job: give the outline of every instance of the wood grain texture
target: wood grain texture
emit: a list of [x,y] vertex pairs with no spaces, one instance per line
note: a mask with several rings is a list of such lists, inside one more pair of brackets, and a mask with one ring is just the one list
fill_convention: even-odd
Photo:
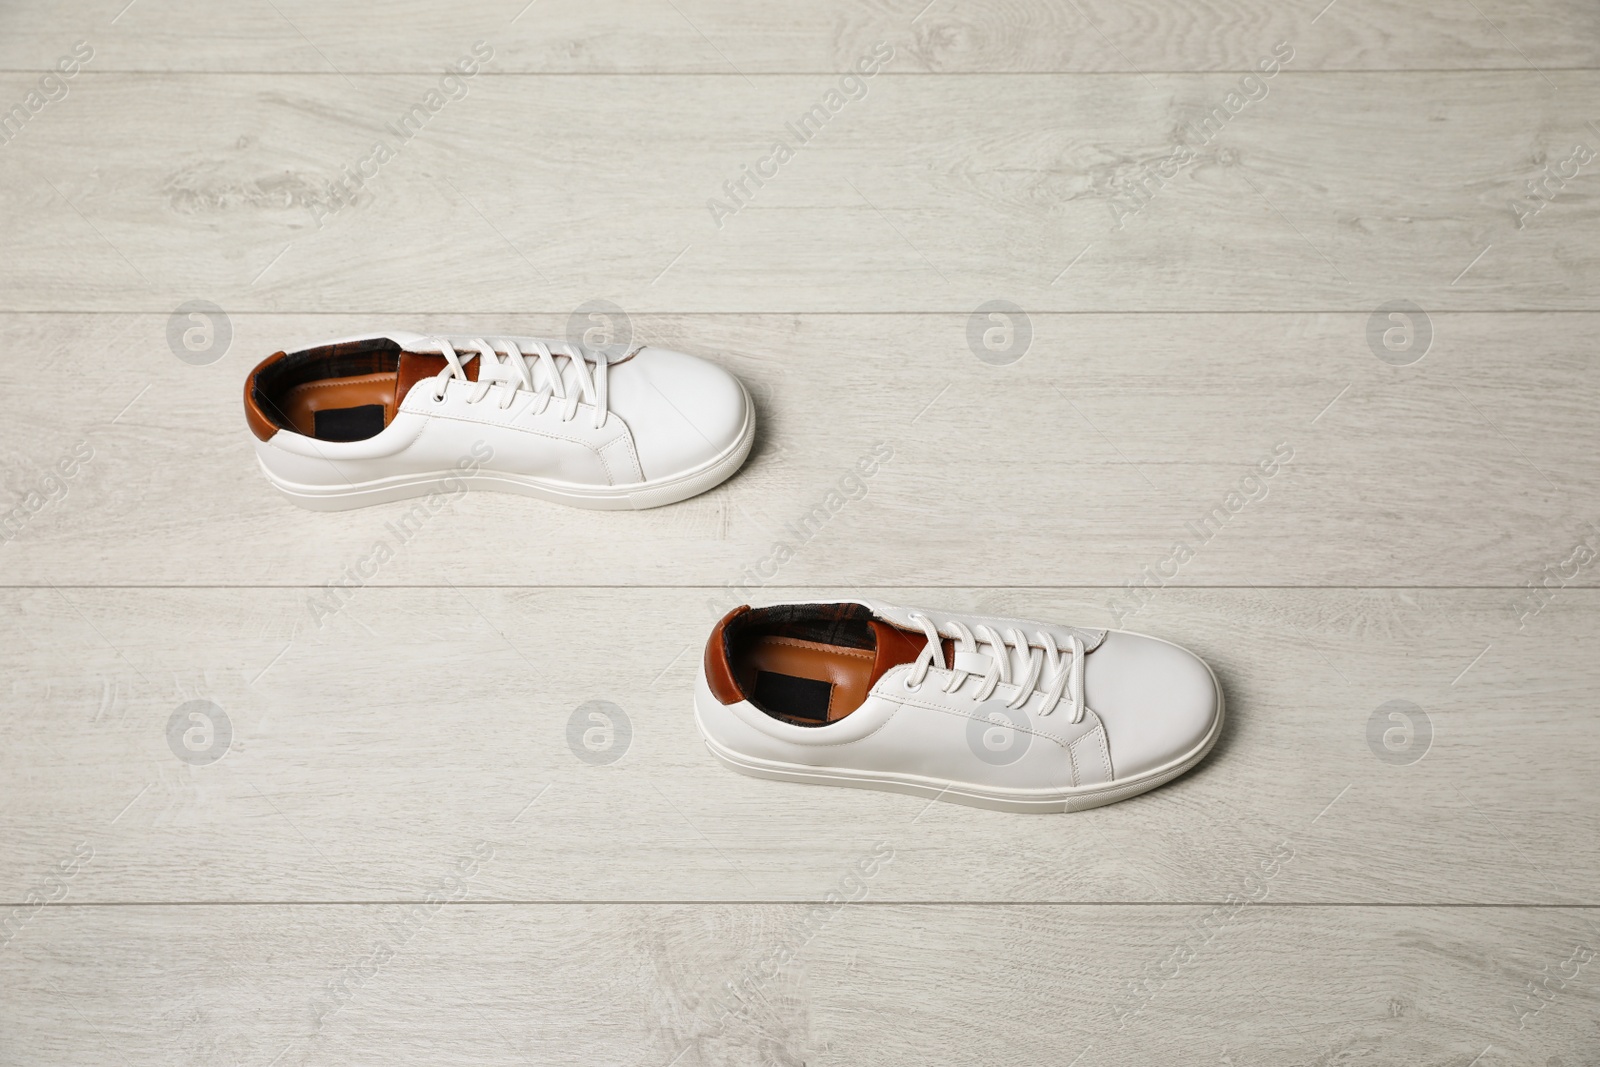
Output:
[[[997,297],[1036,311],[1363,311],[1403,297],[1432,310],[1597,309],[1600,202],[1589,190],[1594,166],[1546,192],[1551,202],[1522,226],[1511,204],[1583,142],[1599,151],[1600,73],[1522,72],[1310,74],[1287,69],[1244,104],[1238,75],[878,77],[803,144],[785,126],[827,97],[837,79],[796,77],[481,77],[406,142],[388,128],[436,87],[431,76],[314,77],[81,74],[71,95],[36,115],[0,157],[0,203],[12,252],[0,266],[3,310],[160,311],[201,295],[235,311],[561,313],[599,297],[639,312],[966,311]],[[796,153],[730,217],[707,206],[750,166],[771,169],[774,138],[787,138]],[[330,185],[357,166],[370,173],[354,203],[337,211]],[[1194,126],[1231,97],[1242,108],[1209,137]],[[1181,144],[1194,151],[1190,163],[1165,165]],[[379,140],[395,157],[376,163]]]
[[[1597,1000],[1589,969],[1549,1000],[1531,1001],[1525,989],[1558,972],[1578,942],[1593,945],[1592,913],[1578,910],[1204,907],[894,907],[866,903],[823,914],[807,936],[808,908],[773,906],[443,906],[430,917],[401,907],[51,908],[0,959],[8,996],[0,1003],[0,1054],[39,1065],[106,1061],[314,1064],[396,1058],[439,1064],[899,1064],[946,1060],[952,1049],[972,1049],[971,1062],[1144,1066],[1151,1063],[1406,1063],[1503,1065],[1592,1061]],[[725,981],[745,989],[743,1003],[718,992]]]
[[[1600,589],[1577,548],[1600,543],[1599,382],[1592,350],[1600,304],[1600,164],[1573,160],[1600,147],[1600,10],[1589,0],[1196,0],[827,0],[803,6],[707,0],[327,4],[60,0],[0,11],[0,805],[0,1063],[538,1064],[1409,1064],[1568,1067],[1600,1061],[1596,1029]],[[1205,764],[1150,795],[1073,816],[1026,818],[878,793],[754,781],[717,766],[695,734],[688,695],[705,631],[730,604],[867,593],[892,601],[1139,629],[1186,643],[1218,669],[1230,724]],[[716,359],[752,387],[761,428],[751,462],[724,487],[668,509],[606,516],[474,492],[420,517],[405,504],[317,516],[282,502],[257,473],[237,394],[248,368],[271,351],[376,328],[567,335],[580,304],[620,304],[633,337]],[[804,144],[788,129],[881,42],[893,57]],[[200,323],[173,310],[194,299],[220,304],[218,359],[202,366],[174,338]],[[493,59],[435,112],[427,95],[478,40]],[[762,184],[728,191],[780,138],[794,150]],[[42,77],[80,40],[95,55],[63,86]],[[609,765],[583,745],[597,702],[610,720]],[[1380,339],[1409,325],[1418,360],[1406,365]],[[860,482],[854,465],[879,446],[893,456]],[[1280,74],[1245,78],[1278,49]],[[353,197],[332,184],[365,168]]]
[[673,3],[496,0],[440,6],[412,0],[345,6],[289,0],[218,7],[199,0],[168,0],[158,10],[67,0],[45,8],[17,6],[0,20],[0,70],[46,69],[75,39],[89,39],[98,50],[94,66],[105,70],[335,73],[433,71],[457,58],[454,50],[480,38],[494,43],[498,69],[530,73],[772,73],[846,71],[879,40],[894,42],[905,53],[902,69],[922,73],[1003,72],[1089,72],[1249,70],[1276,41],[1291,40],[1304,52],[1307,70],[1538,69],[1600,66],[1600,20],[1593,5],[1576,0],[1535,0],[1426,7],[1395,0],[1330,4],[1325,0],[1207,0],[1201,3],[1020,0],[835,0],[803,5],[748,4],[727,0],[677,0]]
[[[328,614],[320,590],[62,590],[6,591],[5,744],[0,750],[0,836],[11,844],[0,900],[14,902],[82,842],[95,856],[68,888],[71,902],[407,900],[414,881],[465,836],[491,842],[498,858],[473,884],[473,898],[512,900],[821,900],[853,858],[887,840],[897,860],[874,884],[880,899],[927,901],[1222,901],[1279,841],[1290,841],[1297,860],[1275,880],[1274,900],[1303,902],[1600,904],[1600,803],[1588,787],[1600,747],[1590,716],[1600,682],[1600,591],[1567,589],[1519,630],[1512,591],[1166,590],[1125,625],[1184,642],[1214,665],[1227,693],[1231,726],[1203,767],[1147,797],[1073,816],[1022,818],[902,796],[757,781],[721,768],[705,751],[691,719],[691,687],[705,634],[718,613],[703,589],[354,589]],[[874,589],[886,601],[1098,624],[1108,622],[1103,590]],[[182,763],[167,732],[175,712],[192,699],[213,701],[232,725],[232,746],[211,765]],[[608,766],[582,763],[568,731],[596,699],[620,707],[631,731]],[[1392,699],[1418,706],[1409,766],[1384,762],[1368,731]],[[805,588],[788,596],[806,600],[850,591]]]
[[[968,347],[969,316],[632,316],[635,335],[718,360],[752,386],[761,422],[755,456],[724,488],[674,507],[623,515],[584,512],[499,494],[466,493],[369,580],[382,585],[683,585],[779,589],[820,583],[1121,586],[1159,568],[1171,584],[1277,585],[1520,586],[1564,560],[1600,514],[1593,315],[1433,315],[1431,351],[1412,367],[1394,367],[1373,356],[1363,315],[1031,315],[1031,349],[1009,367],[982,363]],[[4,584],[319,585],[338,578],[413,507],[407,502],[336,514],[307,513],[278,498],[258,471],[237,394],[248,369],[265,354],[395,321],[371,316],[232,316],[230,353],[212,366],[193,367],[171,354],[167,316],[3,315],[0,336],[11,351],[44,353],[62,389],[41,389],[33,361],[0,364],[9,415],[0,432],[6,500],[27,503],[50,466],[82,444],[95,454],[74,479],[11,530]],[[404,318],[406,327],[565,334],[567,316],[419,316]],[[866,481],[851,481],[857,461],[883,441],[894,456]],[[1268,480],[1258,470],[1280,444],[1294,453]],[[1174,577],[1168,563],[1178,541],[1195,549]],[[955,514],[982,514],[981,546]],[[1594,571],[1580,568],[1567,581],[1593,586]],[[776,543],[794,546],[793,558],[776,566]],[[1212,509],[1238,507],[1224,525]]]

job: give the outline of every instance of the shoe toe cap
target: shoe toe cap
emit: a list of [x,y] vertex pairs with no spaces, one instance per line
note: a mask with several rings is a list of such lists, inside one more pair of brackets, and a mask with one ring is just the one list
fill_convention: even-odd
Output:
[[743,387],[733,375],[713,363],[669,349],[646,347],[624,362],[608,370],[612,410],[626,422],[632,434],[645,480],[659,480],[689,471],[727,450],[739,440],[746,429],[750,402]]
[[1215,679],[1203,661],[1183,648],[1157,639],[1113,631],[1085,659],[1085,700],[1103,722],[1115,775],[1119,779],[1141,774],[1187,755],[1206,741],[1221,711],[1221,696]]

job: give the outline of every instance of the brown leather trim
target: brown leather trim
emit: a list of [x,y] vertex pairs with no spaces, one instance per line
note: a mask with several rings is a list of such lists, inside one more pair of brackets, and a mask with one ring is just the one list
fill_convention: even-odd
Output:
[[[927,638],[919,631],[909,631],[874,619],[868,622],[874,634],[876,645],[876,658],[867,685],[869,689],[891,668],[915,660],[927,644]],[[953,663],[954,640],[946,639],[941,644],[946,669]]]
[[703,661],[704,671],[710,691],[719,702],[725,705],[737,703],[744,699],[744,694],[735,680],[728,659],[726,628],[730,622],[751,610],[748,605],[741,605],[728,613],[716,625],[707,641]]
[[[403,352],[399,356],[394,405],[396,411],[414,386],[420,381],[438,374],[446,368],[446,361],[443,356],[423,353]],[[477,358],[466,364],[465,368],[468,380],[477,382],[482,358],[480,353]],[[463,353],[463,358],[478,353]]]
[[277,423],[263,412],[256,401],[257,380],[263,370],[286,357],[285,351],[279,351],[256,366],[245,381],[243,393],[246,420],[252,432],[259,439],[265,442],[278,432],[279,427]]

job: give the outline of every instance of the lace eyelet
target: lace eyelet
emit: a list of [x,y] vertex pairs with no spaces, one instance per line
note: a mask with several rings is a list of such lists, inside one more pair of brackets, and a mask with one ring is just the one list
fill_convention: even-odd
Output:
[[432,394],[433,403],[443,403],[446,398],[444,394],[439,393]]
[[908,692],[916,693],[920,691],[921,683],[916,684],[912,684],[909,673],[902,680],[902,687]]

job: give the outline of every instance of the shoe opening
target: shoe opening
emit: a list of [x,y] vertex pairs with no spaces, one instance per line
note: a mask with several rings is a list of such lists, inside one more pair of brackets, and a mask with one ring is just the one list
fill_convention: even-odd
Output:
[[[247,410],[258,435],[266,438],[279,428],[327,442],[361,441],[377,435],[392,421],[399,406],[416,382],[439,373],[446,366],[443,356],[404,352],[398,343],[387,338],[373,338],[278,354],[257,368],[246,387]],[[476,379],[476,364],[468,366],[468,378]]]
[[863,705],[873,685],[888,668],[914,659],[925,640],[877,620],[864,604],[793,604],[735,612],[724,621],[719,652],[725,658],[728,674],[744,699],[773,718],[804,726],[822,726],[843,719]]

